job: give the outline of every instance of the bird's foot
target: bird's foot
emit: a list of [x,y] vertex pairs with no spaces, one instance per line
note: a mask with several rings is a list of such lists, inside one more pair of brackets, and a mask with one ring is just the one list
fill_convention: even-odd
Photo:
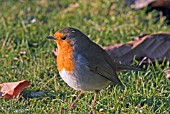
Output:
[[70,110],[74,109],[75,105],[75,103],[72,103],[70,107],[69,106],[69,110]]
[[94,110],[91,109],[89,114],[94,114]]

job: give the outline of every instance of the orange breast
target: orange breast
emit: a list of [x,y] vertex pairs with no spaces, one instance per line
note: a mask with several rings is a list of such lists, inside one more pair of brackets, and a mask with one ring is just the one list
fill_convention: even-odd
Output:
[[74,62],[73,51],[73,47],[71,46],[71,42],[65,41],[57,40],[58,50],[57,61],[57,65],[59,72],[63,70],[64,68],[67,72],[68,71],[71,73],[74,69]]

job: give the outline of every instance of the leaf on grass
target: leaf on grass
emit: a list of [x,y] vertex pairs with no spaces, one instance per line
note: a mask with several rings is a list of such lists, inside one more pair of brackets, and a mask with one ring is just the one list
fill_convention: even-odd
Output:
[[126,4],[129,6],[131,6],[131,8],[136,9],[140,9],[149,5],[151,5],[153,7],[170,8],[170,1],[168,0],[126,0]]
[[23,80],[22,81],[16,82],[9,82],[0,84],[1,89],[0,92],[0,96],[5,98],[10,99],[17,97],[24,88],[28,87],[31,83],[29,81]]
[[170,0],[125,0],[127,5],[131,7],[133,9],[138,10],[142,8],[147,7],[147,11],[146,12],[148,13],[154,10],[157,10],[158,11],[162,13],[158,13],[156,17],[155,16],[156,20],[161,20],[159,19],[163,17],[161,16],[165,16],[166,18],[167,24],[170,24]]
[[[148,59],[152,62],[154,62],[156,58],[159,62],[161,62],[165,59],[170,59],[170,34],[168,33],[160,33],[158,34],[150,34],[137,37],[136,37],[134,41],[127,42],[126,44],[118,44],[111,46],[107,46],[103,48],[106,50],[107,50],[113,59],[121,62],[125,64],[130,64],[132,63],[134,58],[139,61],[144,61],[142,62],[148,64]],[[146,60],[142,60],[145,58],[147,58]]]
[[164,8],[170,9],[170,0],[156,0],[156,1],[152,3],[152,7],[158,7],[161,8],[159,7]]
[[156,0],[126,0],[126,4],[130,6],[132,7],[130,8],[136,9],[140,9],[147,6],[153,2],[158,1]]
[[165,69],[164,74],[167,79],[170,79],[170,68],[166,68],[168,69]]

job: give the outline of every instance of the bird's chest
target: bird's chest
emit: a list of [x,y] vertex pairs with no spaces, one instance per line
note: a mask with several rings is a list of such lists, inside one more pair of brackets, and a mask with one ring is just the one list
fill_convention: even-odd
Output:
[[77,90],[82,90],[82,86],[84,86],[84,82],[87,77],[86,78],[86,74],[88,74],[87,70],[88,71],[89,71],[87,67],[86,69],[87,66],[83,63],[85,62],[83,61],[78,58],[74,56],[73,58],[74,64],[73,62],[74,67],[72,71],[68,70],[67,67],[63,67],[62,70],[59,71],[59,73],[62,79],[71,87]]
[[71,87],[75,89],[78,89],[80,85],[81,75],[76,71],[78,71],[80,67],[79,63],[80,63],[82,62],[76,63],[80,60],[77,60],[76,55],[78,54],[73,53],[73,50],[71,50],[68,48],[64,49],[66,50],[59,51],[57,58],[57,65],[59,73],[62,79]]
[[69,46],[59,47],[58,52],[57,59],[57,63],[58,71],[60,72],[64,69],[71,74],[72,70],[73,71],[75,67],[75,62],[74,58],[73,53],[74,52],[72,47],[68,45]]

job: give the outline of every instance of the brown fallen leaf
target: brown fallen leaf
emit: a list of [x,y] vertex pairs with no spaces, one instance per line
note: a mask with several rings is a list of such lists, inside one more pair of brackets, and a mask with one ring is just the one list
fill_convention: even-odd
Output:
[[151,4],[153,8],[154,7],[160,7],[170,9],[170,0],[157,0]]
[[[127,42],[126,44],[118,44],[111,46],[105,46],[104,49],[108,51],[111,56],[114,60],[122,62],[122,63],[130,65],[133,61],[133,60],[135,56],[135,59],[139,61],[144,61],[142,62],[148,64],[148,59],[152,61],[153,63],[155,60],[155,59],[161,62],[165,59],[170,59],[170,33],[160,33],[156,34],[150,34],[137,37],[136,37],[134,41]],[[142,59],[145,58],[149,58],[145,60]]]
[[151,7],[159,7],[166,8],[170,8],[170,1],[168,0],[126,0],[126,4],[129,6],[131,6],[131,8],[136,9],[140,9],[149,5],[151,5]]
[[159,12],[158,14],[155,18],[158,20],[164,16],[166,17],[167,23],[168,24],[170,24],[170,0],[125,0],[127,5],[131,7],[133,9],[138,10],[142,8],[147,7],[147,11],[146,12],[148,13],[154,10],[160,11]]
[[126,0],[126,4],[132,8],[135,9],[140,9],[147,6],[152,3],[158,1],[156,0]]
[[0,96],[8,99],[16,98],[24,88],[28,87],[31,83],[29,81],[23,80],[22,81],[16,82],[9,82],[0,84],[1,89],[0,92]]
[[167,79],[170,79],[170,68],[166,68],[168,69],[165,69],[164,74]]

